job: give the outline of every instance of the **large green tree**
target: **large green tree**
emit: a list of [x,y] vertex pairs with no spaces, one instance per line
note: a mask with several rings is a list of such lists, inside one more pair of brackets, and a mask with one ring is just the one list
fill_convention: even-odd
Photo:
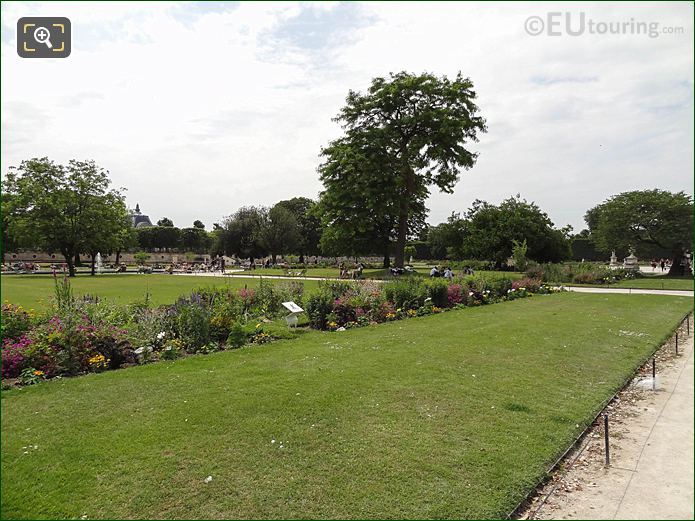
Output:
[[85,220],[91,228],[87,232],[87,239],[82,251],[90,255],[91,275],[95,275],[97,254],[110,254],[121,250],[124,246],[124,241],[130,240],[132,228],[131,218],[124,201],[120,194],[108,193],[103,196],[95,199],[88,211],[92,216],[87,215]]
[[[332,142],[322,153],[324,161],[319,170],[325,189],[321,194],[315,212],[320,216],[323,228],[320,244],[323,253],[329,255],[350,255],[380,253],[384,256],[384,267],[388,267],[398,216],[399,198],[403,191],[394,168],[388,168],[389,156],[365,139],[355,137],[351,139],[343,138]],[[414,231],[424,224],[424,204],[410,207],[409,228]]]
[[[350,91],[345,104],[336,119],[343,127],[346,135],[323,151],[326,161],[320,170],[323,176],[325,165],[331,163],[333,150],[342,153],[341,148],[354,147],[358,153],[368,146],[374,150],[369,154],[380,162],[371,164],[371,178],[385,177],[389,180],[385,185],[396,192],[389,197],[389,201],[398,200],[393,211],[393,229],[388,231],[395,237],[395,264],[402,267],[404,263],[404,249],[408,237],[418,232],[413,227],[413,215],[421,212],[432,185],[451,194],[462,170],[471,169],[478,155],[467,148],[469,143],[477,141],[478,132],[486,132],[485,121],[478,114],[472,82],[459,73],[454,80],[426,73],[419,75],[402,72],[386,78],[375,78],[366,93]],[[374,194],[369,191],[360,195],[364,203]],[[326,194],[332,189],[326,186]]]
[[198,253],[204,253],[210,246],[210,239],[208,234],[204,229],[194,226],[194,227],[181,229],[180,234],[180,245],[182,250]]
[[670,252],[672,262],[669,275],[683,275],[690,272],[684,261],[685,254],[693,250],[693,198],[683,192],[676,193],[655,189],[653,190],[631,191],[616,195],[586,212],[585,219],[591,232],[592,239],[600,250],[606,253],[616,249],[634,249],[637,255],[649,255],[657,247]]
[[299,238],[296,248],[298,254],[300,263],[304,263],[304,255],[316,255],[320,253],[319,246],[321,235],[321,222],[315,211],[316,202],[311,199],[304,197],[296,197],[291,199],[278,202],[275,206],[287,209],[295,218],[297,222],[299,233]]
[[453,213],[445,222],[435,226],[429,227],[426,241],[429,248],[429,252],[433,259],[444,259],[459,260],[463,257],[462,250],[465,234],[465,220],[457,213]]
[[12,211],[9,216],[9,227],[22,235],[16,237],[18,246],[23,247],[41,248],[47,251],[60,251],[64,257],[71,277],[75,275],[75,258],[79,253],[89,251],[97,242],[105,243],[113,239],[112,235],[118,232],[120,223],[114,226],[112,220],[123,212],[125,208],[121,191],[109,188],[110,182],[107,172],[93,161],[81,161],[71,160],[67,166],[57,164],[47,158],[25,160],[17,167],[11,167],[5,178],[3,186],[4,193],[12,202]]
[[557,262],[568,259],[571,254],[568,229],[556,229],[547,214],[534,203],[529,203],[518,195],[505,200],[498,206],[483,201],[477,200],[466,214],[463,243],[459,246],[461,255],[466,258],[493,260],[500,267],[512,254],[514,241],[521,243],[527,241],[527,258],[540,262]]
[[257,232],[257,240],[264,249],[270,253],[274,265],[276,261],[277,255],[284,254],[297,251],[301,239],[299,226],[297,220],[292,212],[283,206],[276,205],[263,214],[263,218]]
[[260,240],[260,231],[268,211],[262,207],[247,206],[241,208],[223,221],[222,229],[218,231],[218,242],[217,247],[226,255],[236,255],[241,258],[257,258],[263,256],[267,251]]

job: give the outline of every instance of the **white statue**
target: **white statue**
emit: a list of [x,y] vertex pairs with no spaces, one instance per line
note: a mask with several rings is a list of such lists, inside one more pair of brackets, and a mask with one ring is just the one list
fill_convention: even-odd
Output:
[[610,267],[614,268],[619,266],[617,257],[614,250],[613,250],[611,255],[610,262]]

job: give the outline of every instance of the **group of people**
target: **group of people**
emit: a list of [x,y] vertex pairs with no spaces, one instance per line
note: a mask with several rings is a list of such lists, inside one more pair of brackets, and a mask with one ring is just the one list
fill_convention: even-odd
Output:
[[439,269],[439,266],[434,266],[430,271],[430,277],[433,278],[442,277],[450,281],[453,280],[454,276],[453,272],[450,267],[446,267],[442,270]]
[[209,261],[194,263],[183,262],[181,263],[172,263],[168,265],[165,271],[171,275],[175,272],[192,273],[207,273],[220,272],[224,273],[225,269],[225,260],[222,258]]
[[352,270],[348,269],[345,263],[341,262],[339,266],[339,278],[344,279],[357,279],[361,278],[364,268],[364,264],[360,262]]
[[660,259],[652,259],[651,261],[651,265],[654,271],[656,271],[657,267],[657,266],[661,268],[662,273],[671,267],[671,260],[662,258]]
[[16,263],[8,264],[2,263],[1,268],[2,272],[33,272],[37,271],[41,268],[37,263],[29,262],[14,262]]

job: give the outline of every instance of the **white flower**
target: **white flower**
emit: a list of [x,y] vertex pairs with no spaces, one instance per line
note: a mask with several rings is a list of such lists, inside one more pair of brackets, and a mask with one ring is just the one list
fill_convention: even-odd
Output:
[[273,438],[271,441],[271,444],[275,444],[276,442],[275,438],[274,440]]
[[165,332],[161,332],[156,336],[157,340],[162,340],[165,336]]
[[210,483],[212,480],[213,479],[212,476],[209,476],[205,478],[204,482],[206,483]]

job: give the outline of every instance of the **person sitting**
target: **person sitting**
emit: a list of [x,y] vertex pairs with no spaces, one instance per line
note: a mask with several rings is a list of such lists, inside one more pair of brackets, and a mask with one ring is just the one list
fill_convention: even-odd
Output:
[[354,279],[359,279],[362,277],[362,273],[365,266],[361,263],[359,263],[356,268],[357,269],[353,270],[352,277]]
[[433,278],[440,277],[441,275],[440,270],[439,272],[438,266],[433,266],[430,272],[430,277]]
[[452,281],[454,276],[452,271],[449,267],[445,267],[443,275],[443,277],[448,280],[447,281],[451,282]]

